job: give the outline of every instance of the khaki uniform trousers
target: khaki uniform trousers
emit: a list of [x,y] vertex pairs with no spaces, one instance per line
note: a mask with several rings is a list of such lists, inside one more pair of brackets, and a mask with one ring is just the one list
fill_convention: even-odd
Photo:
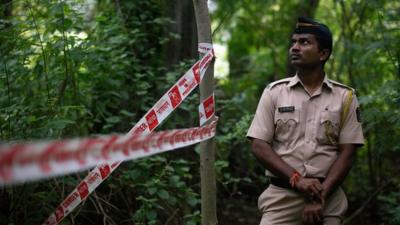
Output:
[[[260,196],[258,199],[258,208],[263,214],[260,225],[302,225],[302,214],[304,207],[304,196],[292,190],[270,185]],[[330,195],[326,202],[323,214],[324,218],[324,225],[338,225],[341,223],[348,206],[347,199],[343,190],[339,187],[335,192]]]

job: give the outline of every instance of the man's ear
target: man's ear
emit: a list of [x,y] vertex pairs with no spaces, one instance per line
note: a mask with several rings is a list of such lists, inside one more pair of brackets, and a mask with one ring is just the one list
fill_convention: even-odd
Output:
[[320,60],[322,61],[326,61],[328,58],[330,54],[330,50],[326,49],[322,49],[320,52]]

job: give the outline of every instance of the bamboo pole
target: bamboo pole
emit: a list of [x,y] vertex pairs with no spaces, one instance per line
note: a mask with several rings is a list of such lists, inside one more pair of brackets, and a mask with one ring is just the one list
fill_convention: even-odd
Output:
[[[215,142],[214,138],[200,143],[200,164],[201,186],[201,203],[202,225],[214,225],[218,224],[217,220],[216,205],[216,184],[214,164],[215,152]],[[211,26],[207,4],[207,0],[193,0],[194,8],[196,19],[198,39],[198,43],[212,43]],[[201,102],[212,94],[214,89],[214,60],[210,65],[200,85],[200,98]]]

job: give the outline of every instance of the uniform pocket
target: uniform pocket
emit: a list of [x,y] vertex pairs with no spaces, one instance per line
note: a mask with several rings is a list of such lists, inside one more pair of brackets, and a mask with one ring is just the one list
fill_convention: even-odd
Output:
[[296,129],[298,128],[299,118],[299,114],[300,114],[298,110],[296,110],[292,112],[279,112],[278,109],[275,113],[274,121],[275,125],[275,139],[280,142],[285,142],[291,140],[293,140],[294,136],[296,133]]
[[317,134],[317,141],[321,144],[337,145],[338,144],[340,125],[340,114],[339,112],[329,111],[322,111],[321,114],[320,121]]

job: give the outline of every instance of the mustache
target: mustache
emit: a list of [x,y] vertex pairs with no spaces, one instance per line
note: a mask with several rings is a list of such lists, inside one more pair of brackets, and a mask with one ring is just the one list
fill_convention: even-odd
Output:
[[290,53],[289,56],[289,58],[301,58],[301,54],[295,53]]
[[289,52],[289,56],[301,56],[301,54],[296,52]]

